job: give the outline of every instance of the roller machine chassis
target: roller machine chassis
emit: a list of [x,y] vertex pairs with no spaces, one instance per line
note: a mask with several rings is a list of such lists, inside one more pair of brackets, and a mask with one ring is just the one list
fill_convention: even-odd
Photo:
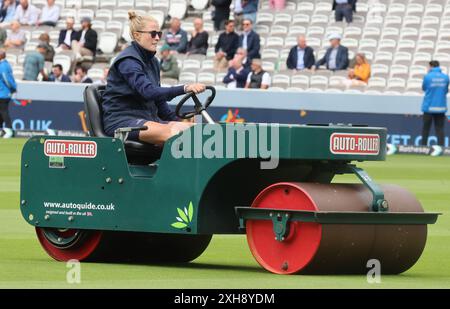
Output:
[[[160,159],[154,163],[137,165],[128,163],[124,144],[122,138],[92,137],[85,138],[42,136],[30,138],[23,148],[21,166],[21,211],[25,220],[36,228],[38,238],[49,255],[58,260],[76,259],[102,261],[187,262],[193,260],[205,250],[213,234],[246,234],[250,248],[257,261],[269,271],[282,274],[303,273],[363,273],[368,258],[377,258],[385,263],[384,273],[400,273],[413,266],[420,256],[425,246],[427,225],[436,222],[438,214],[424,212],[418,201],[407,191],[397,187],[378,186],[364,170],[357,167],[353,162],[385,160],[386,146],[386,129],[380,128],[333,125],[279,125],[279,163],[276,169],[260,169],[263,158],[248,156],[241,158],[174,158],[171,150],[177,142],[177,135],[166,142]],[[370,153],[335,150],[334,142],[339,137],[376,137],[377,151]],[[341,174],[355,174],[362,184],[343,185],[331,184],[334,177]],[[77,155],[57,153],[61,145],[74,148]],[[225,130],[231,124],[208,124]],[[255,124],[258,136],[265,124]]]

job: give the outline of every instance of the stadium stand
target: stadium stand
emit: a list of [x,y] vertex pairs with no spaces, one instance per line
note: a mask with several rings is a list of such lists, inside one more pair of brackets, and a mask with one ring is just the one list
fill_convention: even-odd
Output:
[[[353,23],[335,22],[331,0],[314,1],[288,0],[284,10],[276,11],[270,9],[268,0],[260,0],[256,24],[253,29],[260,35],[263,66],[272,76],[273,82],[272,88],[278,89],[325,91],[334,93],[346,91],[376,93],[380,92],[417,94],[421,94],[421,79],[427,71],[428,62],[432,59],[440,61],[443,71],[448,72],[450,68],[450,0],[358,0]],[[59,30],[65,27],[65,18],[70,16],[76,19],[75,28],[80,29],[79,21],[83,17],[91,17],[93,29],[98,32],[98,48],[102,51],[95,57],[95,62],[88,74],[95,78],[100,77],[99,70],[108,65],[124,45],[131,41],[128,31],[128,9],[151,13],[165,29],[171,17],[182,18],[182,28],[189,33],[193,28],[192,20],[200,15],[204,20],[204,29],[209,32],[209,47],[206,56],[177,56],[181,72],[179,82],[192,82],[197,81],[222,85],[223,72],[214,72],[213,67],[214,49],[219,33],[215,32],[211,18],[213,9],[208,0],[56,0],[57,5],[61,6],[60,19],[55,28],[45,26],[39,27],[21,27],[26,31],[27,41],[25,51],[34,50],[38,43],[38,36],[45,32],[49,34],[53,47],[57,45]],[[306,36],[308,45],[314,49],[316,59],[322,57],[329,44],[327,38],[330,33],[338,33],[342,35],[342,44],[348,48],[350,61],[358,52],[364,52],[371,66],[371,78],[366,86],[353,86],[348,90],[343,81],[347,76],[346,72],[333,73],[325,70],[318,70],[314,73],[301,71],[301,73],[286,69],[286,61],[290,48],[295,45],[297,36],[301,34]],[[6,57],[12,66],[16,78],[20,79],[23,73],[23,52],[11,50]],[[74,58],[65,51],[56,54],[53,63],[61,63],[65,73],[72,71]],[[40,9],[46,4],[46,0],[29,0]]]

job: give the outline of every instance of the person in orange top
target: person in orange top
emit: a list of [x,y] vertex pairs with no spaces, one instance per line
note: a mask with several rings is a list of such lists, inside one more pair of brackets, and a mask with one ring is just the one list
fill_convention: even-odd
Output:
[[367,84],[368,80],[369,80],[371,72],[371,68],[364,54],[359,52],[356,56],[356,63],[354,69],[349,70],[348,74],[348,78],[351,80],[353,85],[363,84]]

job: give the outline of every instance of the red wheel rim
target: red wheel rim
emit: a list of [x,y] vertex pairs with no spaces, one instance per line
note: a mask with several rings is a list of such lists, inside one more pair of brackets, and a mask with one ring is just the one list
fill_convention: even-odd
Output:
[[[95,250],[98,246],[102,237],[102,231],[79,231],[84,234],[77,239],[76,243],[67,248],[60,248],[54,245],[45,235],[44,228],[40,228],[36,227],[36,233],[41,245],[44,249],[50,256],[56,260],[61,261],[67,261],[73,259],[77,260],[82,261],[88,258]],[[62,232],[61,231],[61,235],[72,235],[75,230],[67,230]]]
[[[272,221],[266,220],[248,220],[246,226],[247,240],[252,254],[260,265],[271,272],[279,274],[292,274],[300,271],[304,268],[311,262],[317,251],[321,240],[322,230],[321,225],[316,223],[296,222],[290,222],[290,230],[288,235],[285,240],[281,242],[276,240],[274,234]],[[310,196],[299,185],[292,183],[277,183],[266,188],[260,193],[252,203],[252,207],[259,208],[287,209],[296,210],[308,210],[317,211],[318,209]]]

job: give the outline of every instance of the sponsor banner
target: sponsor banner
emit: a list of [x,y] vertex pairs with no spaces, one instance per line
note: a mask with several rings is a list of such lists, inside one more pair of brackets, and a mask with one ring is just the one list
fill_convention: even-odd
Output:
[[45,136],[43,135],[52,136],[64,136],[79,137],[83,137],[87,136],[87,133],[80,131],[60,130],[56,130],[48,129],[44,131],[30,130],[20,130],[14,131],[14,137],[29,138],[36,136]]
[[[362,124],[379,127],[386,127],[388,131],[387,142],[396,145],[412,145],[417,146],[421,145],[422,115],[411,115],[389,114],[314,111],[306,110],[280,110],[265,108],[247,108],[243,107],[233,108],[215,107],[213,102],[208,111],[214,120],[228,122],[249,122],[299,124],[319,123],[326,124],[331,123]],[[55,130],[87,132],[87,126],[82,102],[68,102],[25,101],[21,104],[11,104],[10,109],[14,130],[26,130],[45,131],[49,129]],[[450,148],[450,120],[445,125],[445,146]],[[431,134],[428,143],[432,145],[437,144],[437,138]],[[235,105],[240,102],[229,102]],[[246,101],[241,104],[245,106]],[[434,133],[433,129],[430,133]]]
[[330,137],[330,152],[334,154],[357,155],[378,155],[380,150],[380,136],[377,134],[363,134],[341,133],[333,133]]
[[429,156],[450,156],[450,147],[442,147],[438,145],[428,146],[396,145],[391,144],[387,144],[387,155],[402,154],[409,154]]
[[44,147],[44,152],[46,156],[53,157],[67,157],[90,158],[95,158],[97,154],[97,143],[93,141],[71,140],[53,140],[49,139],[45,140]]

